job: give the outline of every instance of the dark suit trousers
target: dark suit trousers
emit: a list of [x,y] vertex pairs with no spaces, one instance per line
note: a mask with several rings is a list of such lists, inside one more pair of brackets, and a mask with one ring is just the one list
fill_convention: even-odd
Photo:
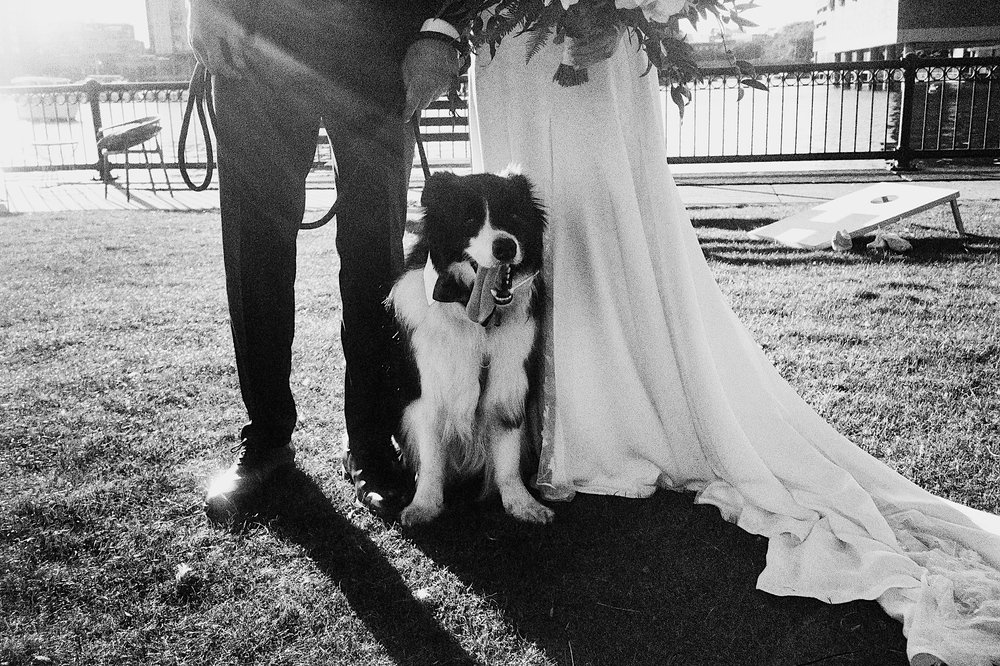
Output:
[[321,115],[331,137],[338,166],[341,204],[336,220],[336,244],[341,263],[339,283],[343,306],[341,339],[346,360],[345,416],[351,447],[387,444],[397,425],[400,408],[394,370],[394,324],[383,303],[403,267],[402,240],[406,209],[406,192],[412,158],[412,134],[399,117],[403,98],[398,69],[388,74],[393,85],[380,84],[379,100],[329,71],[288,60],[286,51],[267,53],[266,47],[256,60],[248,77],[238,81],[215,79],[215,94],[224,258],[227,290],[240,387],[250,420],[242,432],[249,446],[279,446],[289,441],[297,419],[290,383],[295,306],[296,244],[305,204],[305,182],[314,154]]

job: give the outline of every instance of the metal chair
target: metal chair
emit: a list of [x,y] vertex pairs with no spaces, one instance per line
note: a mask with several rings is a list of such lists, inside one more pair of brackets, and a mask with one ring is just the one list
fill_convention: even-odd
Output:
[[[161,128],[159,116],[149,116],[102,128],[97,131],[97,146],[101,161],[101,171],[105,186],[105,197],[107,197],[108,185],[111,180],[108,156],[115,153],[123,154],[126,180],[126,197],[130,202],[129,154],[143,154],[153,193],[157,192],[152,173],[152,165],[149,158],[150,153],[158,155],[169,193],[173,198],[173,193],[159,139]],[[144,145],[152,140],[154,148],[148,148]]]

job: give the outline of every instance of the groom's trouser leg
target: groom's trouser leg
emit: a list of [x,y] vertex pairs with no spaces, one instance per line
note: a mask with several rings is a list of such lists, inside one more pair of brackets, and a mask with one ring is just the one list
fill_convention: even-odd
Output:
[[[241,162],[260,158],[268,167],[258,162],[236,202],[223,198],[227,275],[241,383],[251,420],[247,433],[264,432],[270,439],[288,438],[296,420],[288,382],[292,333],[295,234],[304,208],[304,181],[314,152],[317,117],[322,115],[332,139],[339,168],[342,200],[336,220],[337,246],[341,261],[342,341],[346,361],[345,416],[351,448],[390,448],[389,436],[397,429],[400,408],[394,360],[398,350],[394,324],[383,303],[402,268],[402,241],[412,149],[411,135],[399,118],[403,105],[403,88],[399,64],[406,43],[379,21],[372,22],[367,9],[348,26],[323,3],[298,1],[276,8],[281,20],[264,15],[259,25],[259,75],[218,91],[252,107],[257,127],[249,128],[267,137],[263,144],[240,152],[241,159],[232,165],[220,154],[221,184],[227,189]],[[231,218],[247,219],[245,199],[257,178],[265,179],[259,192],[250,192],[251,200],[265,212],[253,226],[225,224]],[[266,293],[266,305],[253,310],[241,295],[249,285]],[[250,142],[234,121],[226,137],[219,137],[220,152],[237,141]],[[259,269],[264,265],[266,276],[247,275],[247,267]],[[220,117],[220,126],[234,120]],[[238,212],[226,215],[226,206]],[[258,335],[255,325],[267,329]]]
[[392,453],[391,438],[398,426],[401,411],[400,390],[398,375],[400,344],[395,323],[385,304],[389,291],[403,269],[402,243],[407,207],[406,195],[413,153],[412,136],[396,113],[372,111],[368,114],[340,116],[331,113],[325,117],[338,165],[340,206],[337,217],[337,247],[341,263],[339,280],[343,307],[341,333],[346,363],[345,384],[345,417],[350,449],[355,454],[381,456]]
[[289,384],[294,327],[296,259],[296,239],[305,204],[305,182],[315,150],[319,116],[272,89],[264,76],[237,81],[215,79],[216,129],[226,284],[238,377],[249,420],[242,433],[249,447],[281,446],[289,441],[296,422],[296,410]]

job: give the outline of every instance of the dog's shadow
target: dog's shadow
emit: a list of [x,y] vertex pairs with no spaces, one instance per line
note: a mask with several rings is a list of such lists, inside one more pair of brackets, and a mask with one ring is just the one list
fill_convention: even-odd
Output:
[[663,491],[646,500],[579,495],[570,503],[556,505],[557,520],[550,526],[525,526],[514,523],[493,506],[464,506],[448,513],[431,526],[407,534],[430,558],[447,567],[480,595],[494,600],[517,633],[536,644],[559,664],[626,664],[660,666],[667,664],[907,664],[902,626],[887,616],[873,601],[831,605],[810,599],[772,596],[755,590],[755,579],[764,566],[767,539],[753,536],[722,520],[716,508],[694,504],[692,496]]

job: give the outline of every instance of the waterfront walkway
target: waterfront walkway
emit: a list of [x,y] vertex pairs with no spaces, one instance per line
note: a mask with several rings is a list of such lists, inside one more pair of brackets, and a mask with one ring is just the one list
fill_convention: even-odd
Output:
[[[882,163],[811,163],[737,165],[685,165],[673,167],[682,200],[688,207],[731,206],[754,204],[811,204],[842,196],[869,183],[919,181],[958,189],[962,200],[1000,200],[1000,168],[993,166],[937,169],[898,174],[885,168]],[[149,210],[202,211],[218,209],[219,199],[217,185],[201,193],[187,190],[176,171],[170,173],[174,194],[167,193],[162,171],[154,171],[156,190],[152,188],[146,172],[137,170],[132,173],[131,200],[126,199],[124,177],[109,187],[106,198],[103,183],[95,179],[95,171],[76,171],[0,174],[0,212],[24,213],[86,210]],[[313,212],[327,210],[336,198],[329,172],[317,172],[310,176],[307,198],[307,210]],[[416,214],[423,177],[415,170],[409,196],[411,216]]]

